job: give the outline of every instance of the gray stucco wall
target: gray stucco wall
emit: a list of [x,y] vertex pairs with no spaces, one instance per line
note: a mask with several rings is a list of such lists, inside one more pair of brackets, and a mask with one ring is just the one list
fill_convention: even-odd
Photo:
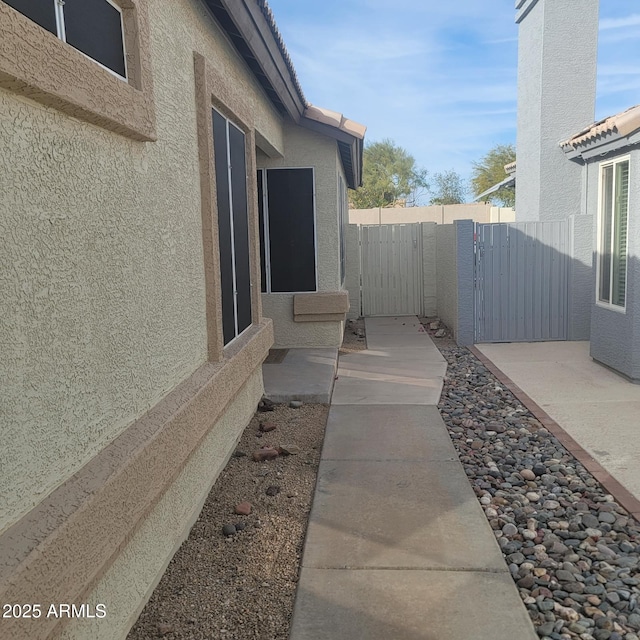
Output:
[[[640,188],[640,150],[633,150],[630,155],[629,211],[628,226],[628,255],[626,309],[619,311],[614,308],[602,306],[596,302],[596,288],[595,277],[592,286],[591,341],[591,356],[596,360],[616,370],[640,384]],[[600,163],[594,162],[588,165],[588,207],[597,220],[598,204],[598,180]],[[597,225],[594,224],[593,237],[593,247],[597,247]]]
[[568,340],[589,340],[590,335],[591,309],[593,302],[594,282],[594,271],[592,267],[593,257],[593,233],[595,218],[590,215],[570,216],[571,257],[569,265],[568,328]]
[[560,219],[580,213],[582,174],[580,166],[567,160],[558,143],[592,123],[594,118],[599,0],[538,0],[520,23],[519,32],[516,220],[527,221]]

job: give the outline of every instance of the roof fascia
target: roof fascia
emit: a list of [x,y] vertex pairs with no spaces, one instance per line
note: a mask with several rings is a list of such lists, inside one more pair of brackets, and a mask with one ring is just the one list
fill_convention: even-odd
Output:
[[349,146],[351,155],[351,163],[354,170],[347,177],[349,188],[354,189],[361,185],[362,179],[362,155],[363,141],[352,135],[335,127],[304,117],[302,117],[298,123],[302,127],[344,143]]
[[566,152],[569,159],[579,159],[585,162],[599,157],[626,150],[628,148],[640,144],[640,131],[636,131],[634,134],[624,137],[618,137],[604,141],[595,142],[583,149],[577,149]]
[[237,30],[236,34],[226,33],[233,39],[240,35],[251,52],[253,58],[262,70],[283,104],[288,114],[294,121],[298,122],[306,106],[300,96],[268,22],[255,0],[206,0],[207,4],[221,6],[228,14]]

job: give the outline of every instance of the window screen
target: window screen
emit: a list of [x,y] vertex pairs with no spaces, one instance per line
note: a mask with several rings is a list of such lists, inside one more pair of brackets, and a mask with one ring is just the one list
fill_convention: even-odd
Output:
[[65,0],[64,7],[64,18],[67,43],[71,45],[121,76],[126,77],[125,59],[124,54],[121,12],[105,0]]
[[268,169],[267,174],[267,205],[271,283],[270,291],[275,292],[300,292],[316,290],[316,270],[314,212],[314,182],[312,169]]
[[227,121],[223,116],[214,110],[213,115],[213,128],[217,198],[219,246],[222,298],[223,332],[224,344],[230,342],[235,336],[234,286],[233,277],[233,269],[230,194],[229,184],[227,147]]
[[251,324],[251,314],[250,267],[247,204],[247,188],[244,133],[230,123],[229,128],[229,142],[231,173],[233,225],[234,259],[237,299],[236,298],[237,329],[239,334]]
[[247,185],[246,179],[245,134],[217,111],[213,110],[213,127],[217,199],[222,306],[224,344],[227,344],[248,327],[252,323],[250,258],[249,245]]
[[45,29],[57,36],[57,30],[55,10],[55,0],[4,0],[6,4],[12,7]]

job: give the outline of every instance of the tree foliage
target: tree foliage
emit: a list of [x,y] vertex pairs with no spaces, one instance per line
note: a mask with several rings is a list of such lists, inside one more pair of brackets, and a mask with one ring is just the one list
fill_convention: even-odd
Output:
[[[473,163],[471,184],[475,196],[479,195],[507,177],[504,166],[516,160],[515,146],[511,144],[505,145],[499,145],[494,146],[480,161]],[[515,190],[511,188],[503,188],[488,196],[488,201],[507,207],[513,207],[515,203]]]
[[404,149],[398,146],[391,139],[385,139],[380,142],[374,142],[365,146],[363,157],[363,186],[350,194],[350,201],[352,208],[363,208],[392,207],[397,205],[414,206],[421,191],[429,188],[426,179],[427,171],[416,167],[415,159]]
[[460,204],[465,201],[467,189],[461,176],[455,170],[451,169],[440,173],[433,174],[433,182],[436,189],[432,191],[433,195],[430,200],[430,204],[435,205],[443,205]]

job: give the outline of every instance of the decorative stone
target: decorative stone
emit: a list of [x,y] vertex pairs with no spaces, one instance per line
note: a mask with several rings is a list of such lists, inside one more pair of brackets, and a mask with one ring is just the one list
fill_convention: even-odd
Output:
[[292,400],[291,402],[290,400],[289,407],[292,408],[299,408],[303,406],[303,402],[298,400]]
[[270,447],[264,447],[254,452],[252,455],[253,460],[259,462],[273,459],[278,457],[279,454],[276,448]]
[[281,455],[297,455],[301,452],[301,448],[297,445],[293,444],[282,444],[277,449]]
[[246,516],[250,514],[252,509],[252,505],[248,502],[242,502],[235,507],[235,513],[237,514]]
[[231,524],[227,524],[222,527],[222,532],[225,537],[229,537],[234,536],[237,532],[235,525]]
[[270,432],[276,429],[277,427],[275,423],[271,422],[260,422],[259,426],[259,430],[264,433]]

